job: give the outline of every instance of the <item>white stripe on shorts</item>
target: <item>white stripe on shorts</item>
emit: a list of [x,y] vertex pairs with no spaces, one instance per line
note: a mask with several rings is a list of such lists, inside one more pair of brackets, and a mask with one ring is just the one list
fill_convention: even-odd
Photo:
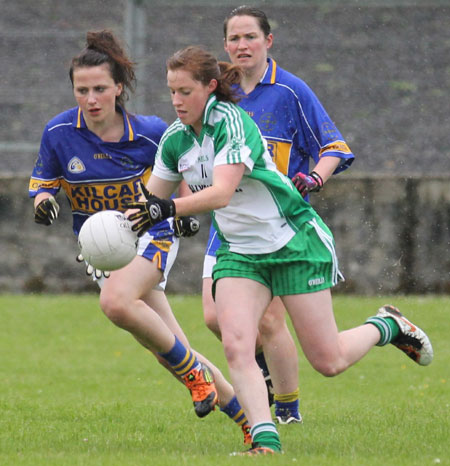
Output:
[[316,219],[313,219],[307,223],[313,226],[317,234],[325,246],[329,251],[331,255],[332,259],[332,284],[335,285],[340,281],[346,281],[338,268],[338,260],[335,249],[334,244],[333,237],[320,226]]

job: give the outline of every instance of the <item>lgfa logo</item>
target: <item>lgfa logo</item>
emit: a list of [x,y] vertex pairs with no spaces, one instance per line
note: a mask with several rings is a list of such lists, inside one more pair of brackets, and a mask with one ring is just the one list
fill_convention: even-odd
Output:
[[69,161],[68,166],[68,171],[71,173],[81,173],[85,171],[86,169],[83,163],[79,158],[75,156]]

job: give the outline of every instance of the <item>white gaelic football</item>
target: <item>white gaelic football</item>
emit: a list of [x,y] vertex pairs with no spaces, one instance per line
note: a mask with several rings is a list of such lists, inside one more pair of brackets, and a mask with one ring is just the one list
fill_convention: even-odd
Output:
[[78,244],[83,258],[91,265],[95,268],[104,271],[113,271],[121,268],[129,264],[136,255],[138,243],[138,238],[136,233],[131,230],[132,225],[122,212],[111,210],[105,210],[97,213],[89,217],[83,224],[78,237]]

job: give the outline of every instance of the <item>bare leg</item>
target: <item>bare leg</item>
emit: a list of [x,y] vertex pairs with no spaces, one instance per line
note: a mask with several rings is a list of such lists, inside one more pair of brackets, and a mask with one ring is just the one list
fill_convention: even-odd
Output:
[[218,319],[222,335],[222,340],[235,393],[241,405],[244,409],[252,426],[261,422],[272,422],[271,414],[267,398],[267,392],[263,377],[254,357],[254,351],[258,326],[263,313],[271,300],[271,291],[259,283],[245,278],[223,278],[217,281],[216,290],[216,302]]
[[342,332],[338,332],[333,312],[331,294],[330,290],[326,289],[318,292],[281,297],[284,303],[293,323],[296,333],[305,355],[313,367],[325,376],[334,376],[342,372],[362,358],[379,340],[380,332],[372,325],[364,325]]
[[[150,350],[161,364],[174,375],[174,377],[180,380],[165,360],[159,356],[158,352],[167,352],[173,347],[175,334],[186,348],[190,347],[188,340],[173,314],[164,292],[151,289],[160,281],[162,274],[155,263],[139,257],[134,260],[140,262],[133,269],[133,284],[129,283],[130,271],[126,271],[127,268],[112,273],[110,278],[106,280],[102,288],[101,303],[105,313],[115,324],[129,331],[141,345]],[[233,387],[224,377],[220,370],[202,355],[194,351],[198,359],[207,364],[213,373],[219,398],[219,406],[223,407],[234,397]],[[125,272],[128,279],[123,278]]]
[[270,304],[261,320],[259,327],[260,334],[265,357],[272,379],[274,390],[276,394],[285,394],[294,392],[298,388],[299,368],[297,349],[294,341],[285,320],[286,311],[280,298],[275,297]]

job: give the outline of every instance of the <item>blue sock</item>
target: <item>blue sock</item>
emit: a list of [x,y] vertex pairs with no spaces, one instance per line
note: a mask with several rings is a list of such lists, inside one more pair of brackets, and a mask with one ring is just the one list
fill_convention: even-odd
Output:
[[185,376],[189,372],[194,368],[200,365],[196,357],[191,351],[190,349],[186,348],[175,335],[175,344],[169,352],[165,353],[157,353],[166,360],[177,375],[181,377]]
[[226,414],[235,422],[241,427],[245,424],[249,424],[247,418],[240,404],[235,395],[230,401],[224,408],[219,409]]

